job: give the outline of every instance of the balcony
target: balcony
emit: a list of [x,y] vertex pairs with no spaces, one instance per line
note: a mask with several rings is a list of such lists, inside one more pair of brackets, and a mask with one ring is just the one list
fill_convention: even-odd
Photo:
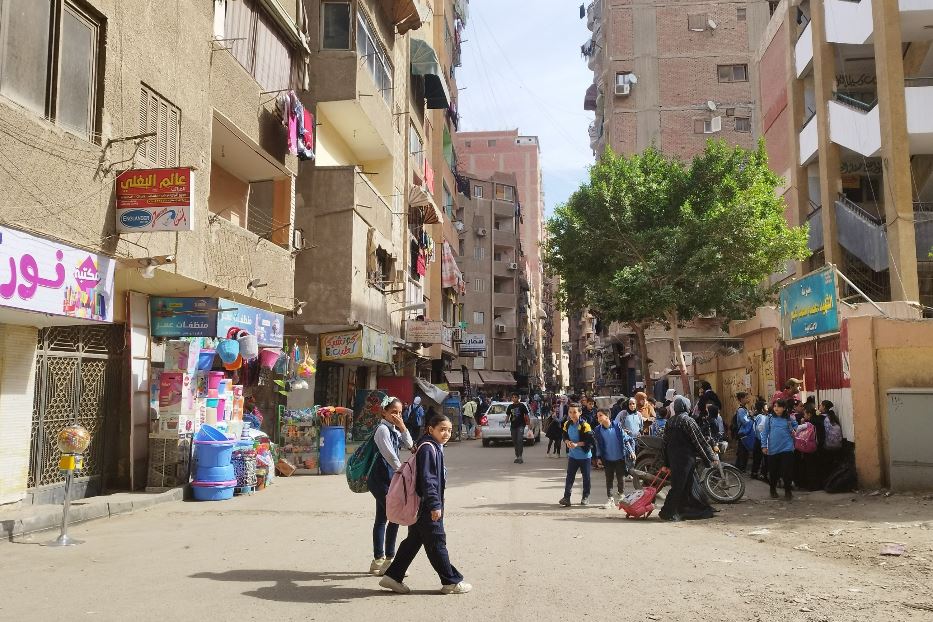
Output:
[[516,308],[517,300],[517,294],[513,293],[493,293],[493,304],[495,308],[510,309],[514,310]]
[[809,226],[808,233],[808,248],[814,252],[824,247],[824,240],[822,216],[822,207],[811,204],[811,208],[814,208],[807,217],[806,221]]
[[503,229],[493,230],[493,240],[495,245],[505,246],[512,248],[516,247],[517,235],[512,228],[505,230]]
[[[496,219],[508,219],[511,221],[515,218],[516,210],[515,204],[497,200],[493,202],[493,213]],[[510,231],[514,229],[514,225],[513,225],[505,229]]]
[[801,166],[806,166],[816,157],[818,149],[818,121],[814,113],[805,123],[799,134],[799,160]]
[[[867,157],[877,156],[880,151],[881,145],[879,110],[876,103],[866,103],[837,92],[834,100],[829,102],[830,137],[833,142]],[[905,91],[905,102],[910,154],[933,154],[933,115],[929,115],[933,107],[933,86],[906,86]],[[923,80],[906,80],[907,83],[922,84]]]
[[[888,245],[884,220],[841,195],[835,204],[838,239],[840,245],[855,256],[875,272],[880,272],[889,268]],[[930,204],[916,203],[914,213],[917,259],[923,261],[928,260],[928,255],[933,244],[933,208]]]
[[587,28],[591,31],[595,30],[601,22],[602,18],[602,0],[593,0],[589,5],[586,10]]
[[518,272],[517,269],[512,269],[511,265],[518,265],[509,260],[505,260],[501,261],[493,261],[493,273],[494,277],[513,279]]
[[[826,0],[825,5],[826,37],[829,43],[858,44],[867,44],[873,41],[873,33],[872,0],[863,0],[854,2],[850,0]],[[933,40],[933,34],[926,26],[933,23],[933,2],[929,0],[899,0],[901,31],[903,42]]]
[[813,58],[813,41],[812,22],[806,25],[795,45],[795,60],[796,74],[798,78],[802,77],[812,62]]

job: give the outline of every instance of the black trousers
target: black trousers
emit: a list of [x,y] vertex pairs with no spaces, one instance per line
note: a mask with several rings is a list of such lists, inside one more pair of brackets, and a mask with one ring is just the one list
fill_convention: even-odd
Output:
[[783,479],[785,490],[789,493],[792,488],[792,483],[794,475],[794,452],[790,451],[772,455],[768,454],[769,479],[770,487],[772,492],[776,492],[778,480]]
[[767,457],[763,454],[760,439],[756,439],[753,452],[752,471],[752,475],[756,477],[760,472],[763,476],[767,471]]
[[523,455],[524,443],[524,435],[525,426],[519,427],[511,427],[511,435],[514,447],[515,457],[521,459]]
[[605,472],[606,481],[607,497],[612,496],[613,480],[615,479],[617,487],[617,491],[619,495],[623,495],[624,482],[624,478],[626,474],[626,468],[625,459],[615,461],[603,461]]
[[405,540],[400,544],[394,560],[385,574],[400,583],[403,581],[405,573],[419,551],[423,546],[430,562],[443,585],[457,584],[463,580],[463,576],[450,562],[446,544],[446,534],[444,528],[443,519],[436,521],[431,520],[429,510],[422,508],[416,523],[408,528],[408,534]]
[[549,439],[547,453],[550,454],[553,446],[556,455],[559,456],[561,451],[561,447],[563,443],[560,439]]
[[735,466],[744,473],[747,469],[749,460],[749,451],[742,440],[740,438],[737,443],[736,454],[736,459]]

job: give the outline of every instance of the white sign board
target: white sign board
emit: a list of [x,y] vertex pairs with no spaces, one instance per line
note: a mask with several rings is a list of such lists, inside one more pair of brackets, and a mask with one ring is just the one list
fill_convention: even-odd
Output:
[[460,345],[460,352],[463,353],[471,352],[476,353],[482,353],[486,351],[486,334],[463,334],[463,340]]

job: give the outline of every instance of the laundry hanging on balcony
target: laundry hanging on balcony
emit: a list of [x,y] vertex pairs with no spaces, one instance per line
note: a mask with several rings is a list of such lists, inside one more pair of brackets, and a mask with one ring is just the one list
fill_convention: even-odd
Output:
[[454,289],[461,294],[465,294],[465,283],[463,275],[458,266],[449,243],[445,240],[443,243],[442,260],[442,288],[449,288]]
[[444,71],[433,48],[425,41],[415,38],[410,38],[411,64],[411,74],[424,77],[424,90],[428,109],[445,109],[449,107],[451,99]]
[[315,159],[314,148],[314,115],[305,108],[294,91],[279,94],[276,99],[276,106],[282,118],[282,125],[287,128],[287,146],[289,154],[297,157],[302,160],[311,160]]

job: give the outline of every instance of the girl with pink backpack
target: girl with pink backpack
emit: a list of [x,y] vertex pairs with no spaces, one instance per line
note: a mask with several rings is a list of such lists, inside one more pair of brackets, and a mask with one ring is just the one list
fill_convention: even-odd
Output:
[[400,522],[410,524],[407,537],[400,545],[393,561],[386,571],[379,585],[400,594],[407,594],[412,591],[403,582],[405,573],[423,545],[430,563],[441,579],[441,594],[464,594],[473,589],[471,585],[463,581],[463,575],[451,564],[446,545],[446,535],[443,521],[446,478],[443,447],[450,439],[452,427],[450,420],[444,414],[435,414],[428,422],[426,432],[417,443],[415,453],[395,474],[387,498],[387,510],[391,521],[394,513],[406,514],[411,501],[417,501],[417,516],[412,523],[403,516],[399,517]]

